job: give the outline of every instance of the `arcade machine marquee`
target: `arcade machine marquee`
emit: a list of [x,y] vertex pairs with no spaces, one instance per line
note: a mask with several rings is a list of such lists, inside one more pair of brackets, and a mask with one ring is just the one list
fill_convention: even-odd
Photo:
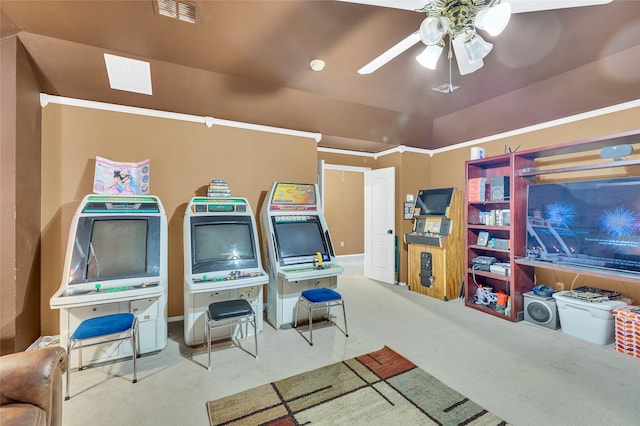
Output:
[[[208,305],[213,302],[244,298],[250,302],[256,314],[257,331],[261,332],[263,328],[263,285],[268,282],[268,277],[262,266],[255,219],[251,207],[245,198],[231,198],[195,197],[189,203],[185,212],[184,223],[184,327],[185,343],[190,346],[203,343],[205,339],[204,326]],[[238,331],[228,327],[220,327],[212,330],[212,341],[227,338]],[[245,326],[243,336],[252,335],[253,329]]]
[[[59,289],[50,299],[50,308],[60,310],[60,338],[62,347],[66,347],[69,336],[84,319],[121,312],[133,312],[138,319],[140,353],[144,354],[161,350],[167,345],[167,223],[164,208],[156,196],[100,195],[86,195],[76,210],[71,223],[61,285]],[[83,349],[83,357],[92,362],[99,362],[131,356],[130,345],[116,342]]]
[[337,276],[343,272],[343,268],[337,264],[327,224],[319,201],[317,184],[273,182],[262,207],[260,216],[263,233],[263,251],[266,256],[266,269],[270,278],[267,290],[267,321],[277,329],[290,326],[293,321],[295,305],[302,291],[312,288],[322,287],[337,288]]

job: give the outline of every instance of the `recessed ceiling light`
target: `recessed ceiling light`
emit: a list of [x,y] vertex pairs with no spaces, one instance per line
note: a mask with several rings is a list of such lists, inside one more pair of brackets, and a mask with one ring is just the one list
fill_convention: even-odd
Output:
[[318,59],[314,59],[310,61],[310,66],[312,70],[318,72],[323,70],[325,66],[325,62],[322,60]]

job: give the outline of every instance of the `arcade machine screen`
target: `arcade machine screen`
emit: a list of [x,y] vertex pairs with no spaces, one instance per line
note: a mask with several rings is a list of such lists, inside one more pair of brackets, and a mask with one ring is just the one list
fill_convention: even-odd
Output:
[[302,221],[278,221],[278,218],[274,218],[274,228],[281,265],[288,265],[298,263],[306,263],[310,262],[309,257],[315,256],[319,252],[323,254],[323,258],[327,259],[326,254],[328,253],[327,244],[324,238],[322,228],[319,220],[310,219]]
[[69,279],[69,284],[74,285],[106,280],[113,280],[130,278],[158,276],[160,267],[160,219],[156,217],[140,218],[112,218],[84,217],[79,219],[72,256],[72,268]]
[[449,207],[452,199],[454,188],[441,188],[437,189],[430,189],[420,190],[416,199],[414,215],[425,216],[447,216]]
[[258,267],[256,248],[252,237],[253,233],[251,218],[247,217],[216,216],[212,217],[192,217],[192,273],[199,273],[254,268]]

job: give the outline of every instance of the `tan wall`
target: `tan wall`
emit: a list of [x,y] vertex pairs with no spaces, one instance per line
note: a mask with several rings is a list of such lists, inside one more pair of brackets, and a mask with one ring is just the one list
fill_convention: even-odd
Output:
[[39,87],[25,51],[15,37],[7,37],[1,41],[1,114],[2,126],[0,156],[1,167],[0,188],[0,227],[1,231],[0,260],[0,353],[5,354],[24,350],[40,336],[40,270],[39,265],[40,245],[40,122]]
[[324,173],[324,184],[325,188],[324,211],[336,255],[364,254],[364,173],[359,171],[335,170],[328,169]]
[[313,139],[216,126],[209,128],[202,124],[51,104],[43,108],[42,171],[42,333],[47,334],[58,334],[58,312],[49,309],[49,299],[60,286],[64,257],[71,218],[83,196],[91,192],[96,155],[119,161],[135,162],[150,158],[150,192],[160,198],[166,211],[169,230],[169,279],[168,316],[183,316],[183,241],[182,231],[184,212],[188,201],[195,195],[205,195],[206,184],[213,178],[228,180],[233,195],[247,198],[257,218],[266,193],[274,181],[304,182],[315,183],[317,179],[316,143]]

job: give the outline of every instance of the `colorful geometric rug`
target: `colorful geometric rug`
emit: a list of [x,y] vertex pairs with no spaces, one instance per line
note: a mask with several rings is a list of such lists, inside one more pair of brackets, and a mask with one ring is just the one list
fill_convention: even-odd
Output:
[[265,425],[278,426],[301,425],[448,425],[506,425],[507,423],[447,386],[386,346],[381,350],[327,366],[206,403],[211,425]]

